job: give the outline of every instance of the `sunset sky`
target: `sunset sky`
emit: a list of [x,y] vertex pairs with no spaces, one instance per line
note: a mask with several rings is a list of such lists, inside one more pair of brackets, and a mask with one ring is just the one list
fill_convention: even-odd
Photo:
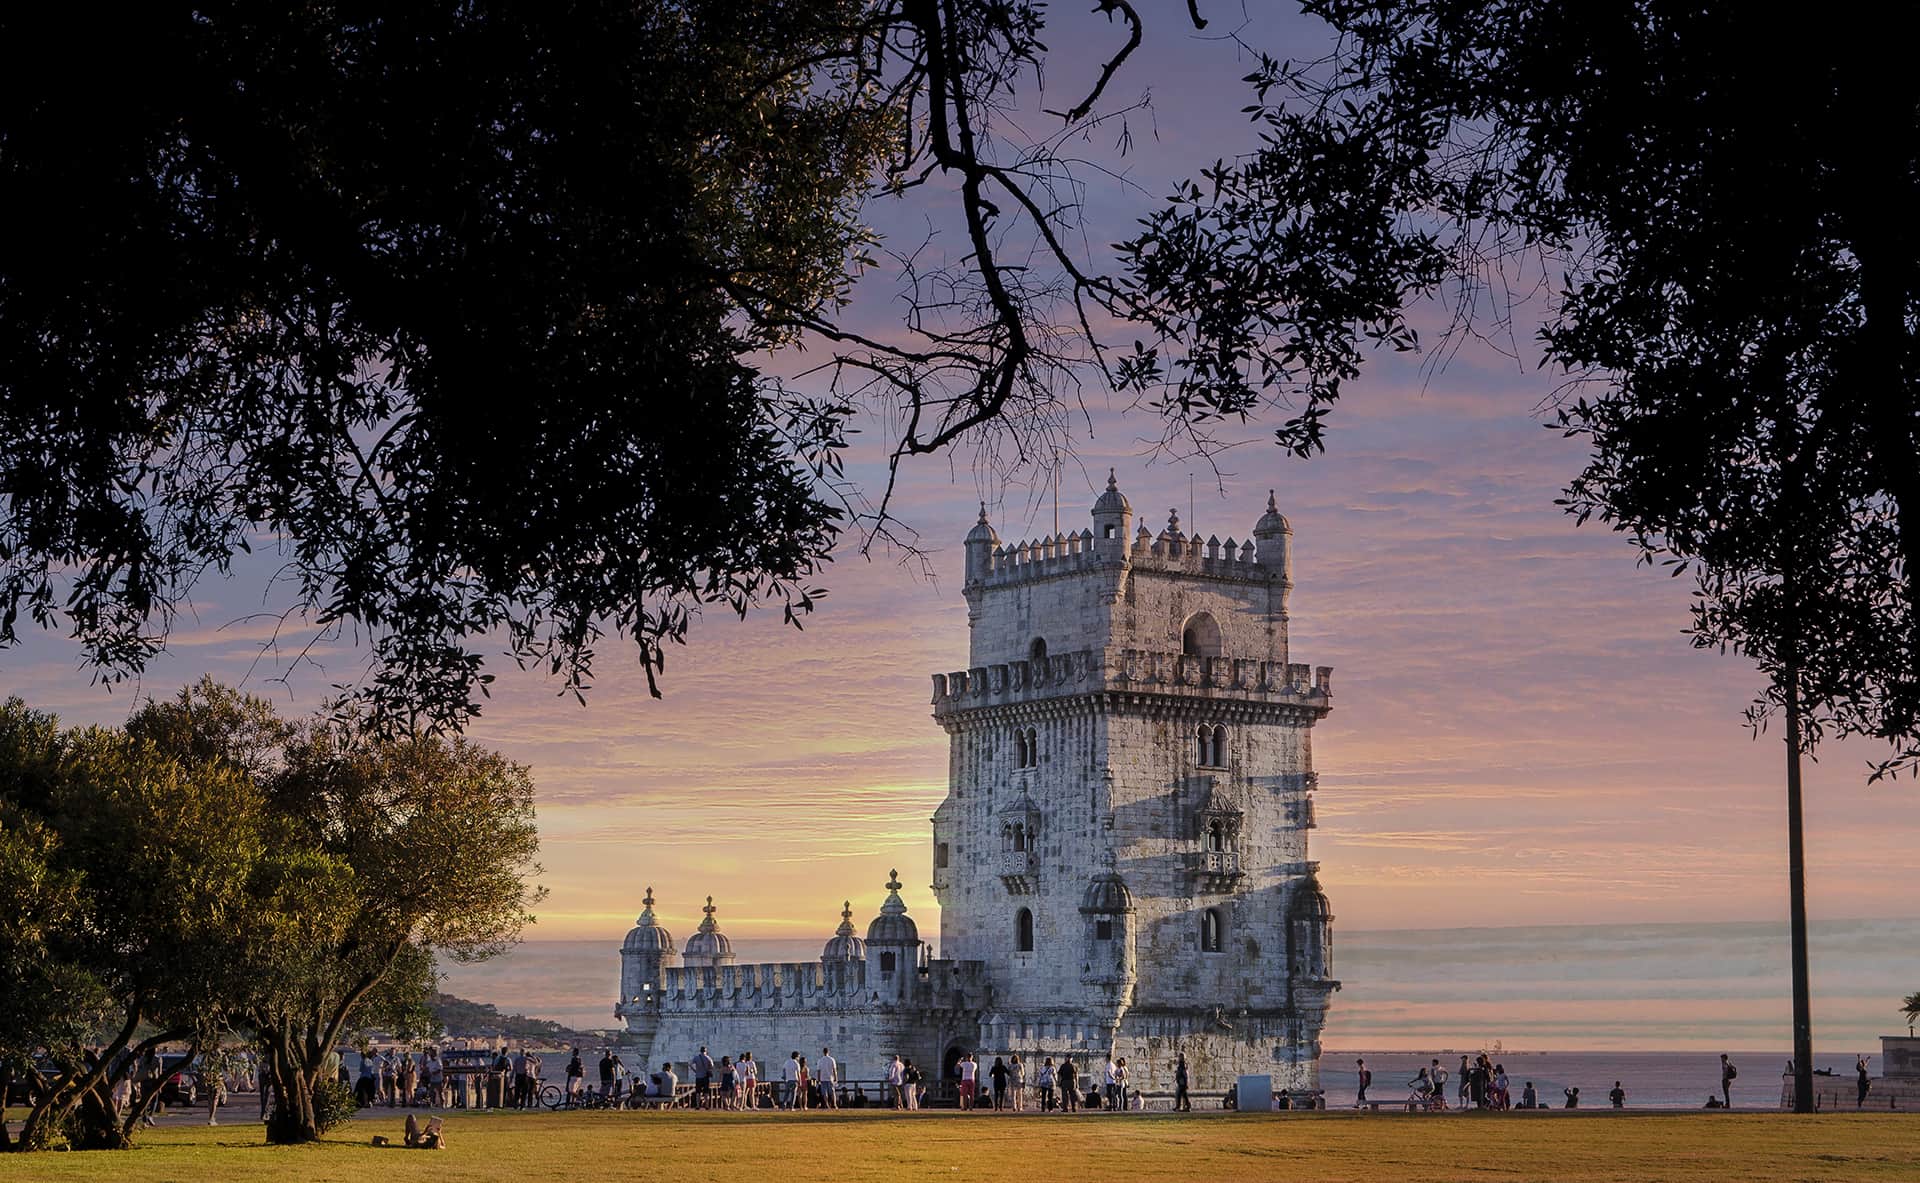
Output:
[[[1597,524],[1577,529],[1552,503],[1584,455],[1546,427],[1541,409],[1555,378],[1534,368],[1522,339],[1520,361],[1470,348],[1428,377],[1413,358],[1373,364],[1333,415],[1327,454],[1306,463],[1283,456],[1255,423],[1220,457],[1224,494],[1207,468],[1150,453],[1159,423],[1092,392],[1059,497],[1062,528],[1079,528],[1110,464],[1140,517],[1156,530],[1175,506],[1189,532],[1246,537],[1272,488],[1295,530],[1294,660],[1335,666],[1335,710],[1315,731],[1321,787],[1313,852],[1342,927],[1375,928],[1779,918],[1786,912],[1782,745],[1747,734],[1740,713],[1760,681],[1743,659],[1693,651],[1683,636],[1690,583],[1635,566],[1629,546]],[[734,937],[826,937],[847,897],[864,923],[896,866],[923,934],[938,931],[928,882],[929,816],[945,791],[945,736],[929,717],[929,674],[965,664],[960,542],[984,496],[1003,540],[1052,530],[1051,495],[984,482],[963,453],[911,462],[897,509],[932,549],[933,579],[897,555],[841,555],[820,580],[831,593],[800,633],[765,612],[739,623],[722,611],[697,621],[686,650],[670,653],[662,701],[652,700],[630,654],[605,651],[585,707],[557,695],[557,684],[504,662],[475,736],[536,770],[548,898],[533,937],[619,939],[652,884],[663,923],[683,936],[709,892]],[[0,657],[0,689],[76,722],[121,722],[140,693],[164,694],[205,671],[275,698],[288,713],[305,713],[359,666],[349,645],[322,647],[324,669],[277,681],[285,654],[260,651],[272,628],[251,616],[286,605],[269,587],[270,553],[205,591],[139,689],[94,687],[66,641],[40,634]],[[1912,782],[1867,786],[1868,748],[1823,749],[1807,783],[1811,910],[1818,918],[1903,916],[1920,893]],[[1137,149],[1120,165],[1149,193],[1251,143],[1237,79],[1249,66],[1227,41],[1192,37],[1163,4],[1146,53],[1115,86],[1118,93],[1152,88],[1152,111],[1130,119]],[[1091,244],[1119,238],[1150,199],[1115,183],[1088,191]],[[1056,8],[1056,46],[1110,37],[1099,20]],[[1313,48],[1293,27],[1248,27],[1242,36],[1284,54]],[[898,315],[884,275],[865,288],[861,311],[880,327]],[[881,210],[884,228],[911,234],[925,210]],[[1083,61],[1061,54],[1048,81],[1067,90]],[[876,422],[857,457],[856,474],[872,478]]]

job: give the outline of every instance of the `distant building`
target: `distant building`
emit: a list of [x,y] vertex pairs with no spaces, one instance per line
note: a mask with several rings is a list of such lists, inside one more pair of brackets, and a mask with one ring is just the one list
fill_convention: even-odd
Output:
[[648,905],[625,944],[619,1017],[651,1046],[646,1060],[685,1059],[703,1043],[717,1056],[751,1050],[775,1071],[790,1051],[833,1046],[845,1078],[872,1078],[893,1052],[949,1075],[960,1054],[1077,1057],[1083,1068],[1110,1053],[1129,1057],[1136,1088],[1170,1089],[1175,1055],[1186,1054],[1195,1090],[1224,1090],[1241,1073],[1272,1074],[1277,1088],[1314,1089],[1320,1036],[1333,990],[1331,912],[1307,852],[1316,784],[1309,733],[1331,707],[1330,669],[1290,662],[1291,527],[1272,502],[1245,542],[1185,536],[1175,513],[1157,536],[1134,524],[1132,509],[1111,478],[1086,530],[1005,547],[983,515],[964,543],[970,639],[968,668],[933,676],[933,716],[950,734],[950,792],[932,816],[932,890],[941,905],[940,959],[931,957],[902,898],[896,872],[881,912],[858,937],[849,906],[818,962],[738,966],[708,902],[705,921],[680,954]]

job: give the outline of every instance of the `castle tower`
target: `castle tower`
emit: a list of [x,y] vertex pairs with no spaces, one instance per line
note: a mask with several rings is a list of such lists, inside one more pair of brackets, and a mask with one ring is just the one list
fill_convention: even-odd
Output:
[[625,1020],[629,1031],[650,1038],[658,1026],[660,991],[663,970],[677,965],[679,961],[671,934],[657,923],[653,909],[655,900],[650,885],[643,900],[643,911],[625,939],[621,950],[622,966],[620,999],[615,1006],[614,1017]]
[[1271,495],[1249,538],[1208,536],[1173,513],[1158,536],[1134,523],[1131,505],[1111,475],[1084,531],[1003,546],[984,515],[967,539],[968,664],[934,677],[933,714],[950,736],[949,795],[932,817],[942,956],[985,964],[993,997],[973,1051],[1127,1054],[1141,1079],[1170,1079],[1173,1056],[1187,1055],[1195,1089],[1222,1087],[1241,1072],[1271,1073],[1289,1088],[1315,1087],[1314,1059],[1331,992],[1330,916],[1307,855],[1314,779],[1310,728],[1331,709],[1331,670],[1291,663],[1288,639],[1292,529]]

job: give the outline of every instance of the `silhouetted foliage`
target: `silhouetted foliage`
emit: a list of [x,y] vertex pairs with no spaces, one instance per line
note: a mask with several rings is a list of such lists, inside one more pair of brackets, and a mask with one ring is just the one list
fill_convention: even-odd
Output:
[[[597,645],[609,634],[635,645],[651,682],[700,605],[779,603],[791,620],[813,608],[818,570],[852,512],[869,540],[888,535],[893,474],[872,498],[841,471],[850,416],[867,409],[881,416],[892,461],[970,441],[990,465],[1052,462],[1081,374],[1106,368],[1094,323],[1125,322],[1136,310],[1071,247],[1082,190],[1064,145],[1106,124],[1124,148],[1126,111],[1095,110],[1143,35],[1131,3],[1101,0],[1116,43],[1047,136],[1008,135],[1008,116],[1042,75],[1044,8],[1033,0],[649,0],[621,4],[430,3],[146,6],[105,23],[61,5],[9,9],[0,23],[0,198],[18,228],[0,249],[0,641],[15,641],[21,619],[70,631],[103,678],[139,671],[200,579],[257,546],[276,550],[297,626],[370,646],[371,662],[352,687],[381,727],[463,725],[490,681],[480,650],[495,643],[585,693]],[[880,252],[860,213],[883,195],[958,223],[957,250],[890,249],[905,291],[901,332],[864,335],[842,317],[854,279]],[[806,383],[763,374],[768,351],[799,346],[821,351]]]

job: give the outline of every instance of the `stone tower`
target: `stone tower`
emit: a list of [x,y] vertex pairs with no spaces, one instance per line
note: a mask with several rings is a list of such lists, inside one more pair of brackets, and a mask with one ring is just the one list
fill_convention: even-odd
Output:
[[657,923],[654,911],[655,899],[650,885],[643,900],[644,909],[622,944],[621,993],[615,1008],[615,1016],[625,1021],[630,1032],[651,1038],[659,1023],[661,984],[664,970],[678,965],[679,959],[671,934]]
[[1315,789],[1310,728],[1330,710],[1330,668],[1291,663],[1288,638],[1292,529],[1272,500],[1245,541],[1184,534],[1176,512],[1158,535],[1133,527],[1134,511],[1111,477],[1084,530],[1003,546],[984,513],[965,541],[970,636],[967,669],[934,676],[934,716],[950,735],[949,795],[934,814],[934,891],[941,904],[941,956],[984,964],[991,985],[975,1048],[988,1053],[1128,1055],[1138,1088],[1170,1087],[1173,1057],[1187,1055],[1195,1089],[1223,1088],[1239,1073],[1272,1073],[1277,1087],[1316,1088],[1318,1040],[1333,990],[1330,911],[1307,855]]

